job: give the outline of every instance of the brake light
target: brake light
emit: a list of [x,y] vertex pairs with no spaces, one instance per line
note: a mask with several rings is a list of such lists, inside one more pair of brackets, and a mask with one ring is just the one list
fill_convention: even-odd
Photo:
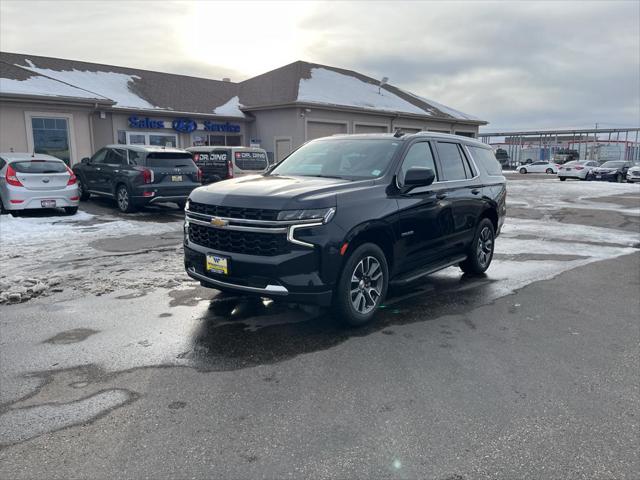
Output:
[[66,168],[68,173],[69,173],[70,177],[67,183],[67,187],[68,186],[76,184],[77,180],[77,178],[74,172],[70,169],[68,165],[65,165]]
[[8,184],[14,186],[23,187],[23,185],[17,177],[16,172],[12,166],[8,165],[5,176],[5,179]]
[[196,177],[196,181],[200,183],[202,183],[203,179],[203,173],[201,169],[199,167],[197,170]]
[[197,162],[200,160],[200,155],[199,153],[195,153],[193,157],[194,161]]
[[133,167],[137,170],[140,171],[142,175],[142,179],[144,184],[150,184],[154,182],[154,172],[148,168],[142,167],[136,166],[138,167]]
[[228,178],[232,178],[234,177],[234,173],[233,164],[232,160],[228,160],[227,164],[228,170]]

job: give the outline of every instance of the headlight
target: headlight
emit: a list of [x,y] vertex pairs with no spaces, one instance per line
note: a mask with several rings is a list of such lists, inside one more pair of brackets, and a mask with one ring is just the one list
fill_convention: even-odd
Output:
[[277,219],[284,221],[304,220],[315,219],[322,220],[323,224],[329,222],[333,217],[336,210],[334,206],[329,208],[317,209],[287,210],[279,212]]
[[190,201],[188,198],[185,204],[185,210],[189,210],[190,202]]

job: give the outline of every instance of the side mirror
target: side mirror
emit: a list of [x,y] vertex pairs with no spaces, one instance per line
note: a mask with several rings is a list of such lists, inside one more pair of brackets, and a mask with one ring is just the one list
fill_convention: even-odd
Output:
[[435,174],[433,170],[428,168],[415,167],[408,170],[405,175],[404,182],[405,190],[408,191],[413,188],[423,186],[429,186],[434,182],[435,178]]
[[88,164],[90,163],[90,159],[89,157],[85,157],[81,159],[81,163],[84,164]]

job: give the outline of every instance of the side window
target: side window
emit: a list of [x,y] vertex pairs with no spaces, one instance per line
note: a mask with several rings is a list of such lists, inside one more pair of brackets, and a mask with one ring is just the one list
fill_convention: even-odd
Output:
[[91,159],[92,164],[93,163],[105,163],[105,159],[107,155],[108,151],[108,149],[102,149],[95,153]]
[[466,160],[463,155],[459,144],[446,142],[438,142],[437,145],[438,152],[442,169],[442,180],[446,181],[463,180],[472,176],[469,170],[469,166],[466,164]]
[[492,150],[468,145],[467,147],[476,163],[479,167],[485,170],[490,175],[502,175],[502,167]]
[[398,181],[401,186],[404,182],[405,174],[411,168],[416,167],[432,169],[436,175],[437,180],[437,172],[433,156],[429,142],[420,142],[411,146],[405,156],[398,177]]
[[142,160],[143,154],[140,152],[132,150],[128,150],[128,154],[129,162],[130,165],[140,165]]
[[107,155],[105,163],[112,165],[119,165],[126,164],[126,150],[116,149],[111,149]]

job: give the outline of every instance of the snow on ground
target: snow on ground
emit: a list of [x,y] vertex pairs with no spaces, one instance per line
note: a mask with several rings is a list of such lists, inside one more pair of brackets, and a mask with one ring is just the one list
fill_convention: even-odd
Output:
[[151,109],[157,108],[133,92],[129,87],[136,79],[141,79],[137,76],[114,72],[73,70],[61,71],[37,67],[32,61],[28,60],[29,66],[17,65],[21,68],[27,69],[39,74],[73,85],[88,91],[113,100],[116,102],[116,107],[127,107],[136,108]]
[[238,117],[244,118],[245,114],[240,110],[241,105],[238,96],[234,96],[224,104],[220,106],[215,108],[213,111],[214,114],[223,116]]
[[[508,195],[507,200],[508,206],[547,210],[555,210],[563,208],[573,208],[599,210],[612,210],[635,216],[640,215],[640,184],[604,182],[567,181],[562,183],[554,177],[543,180],[536,180],[529,178],[515,178],[508,176]],[[638,200],[635,206],[623,206],[609,200],[592,200],[602,197],[610,197],[618,195],[630,195]]]
[[95,93],[86,91],[46,77],[33,75],[35,76],[22,80],[0,78],[0,92],[7,93],[25,95],[54,96],[60,96],[78,98],[94,98],[102,100],[106,100],[105,98]]
[[311,68],[311,78],[300,80],[297,100],[301,102],[319,103],[367,108],[410,113],[423,115],[427,112],[383,88],[379,90],[378,86],[360,80],[354,77],[323,68]]

